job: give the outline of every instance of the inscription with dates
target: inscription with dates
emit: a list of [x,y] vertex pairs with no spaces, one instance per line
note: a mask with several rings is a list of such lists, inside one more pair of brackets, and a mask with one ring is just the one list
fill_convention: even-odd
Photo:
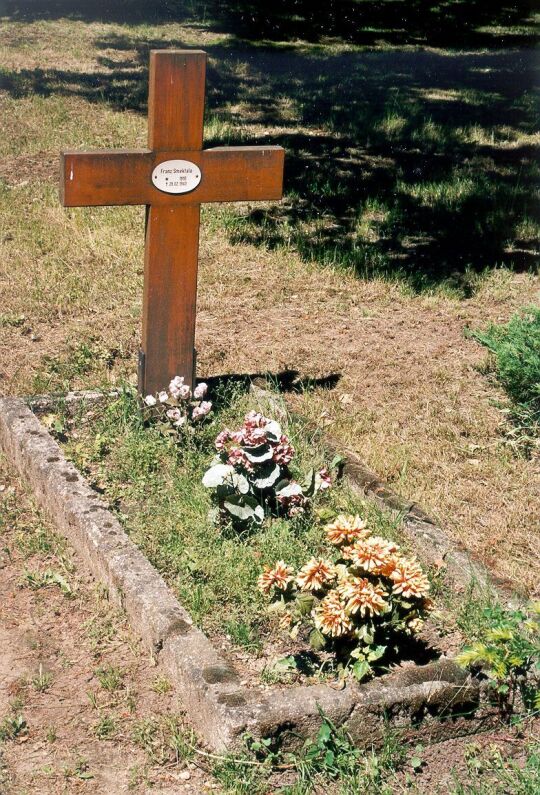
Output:
[[201,177],[201,172],[198,166],[190,161],[182,160],[169,160],[158,164],[154,169],[152,173],[152,182],[157,189],[164,192],[174,194],[180,194],[190,192],[200,185]]

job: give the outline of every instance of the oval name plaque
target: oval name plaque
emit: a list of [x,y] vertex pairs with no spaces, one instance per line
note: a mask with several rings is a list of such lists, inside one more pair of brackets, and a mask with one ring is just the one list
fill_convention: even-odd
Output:
[[198,166],[190,161],[182,160],[170,160],[159,163],[152,172],[152,182],[156,188],[164,192],[172,194],[180,194],[189,192],[195,189],[200,184],[201,178],[201,172]]

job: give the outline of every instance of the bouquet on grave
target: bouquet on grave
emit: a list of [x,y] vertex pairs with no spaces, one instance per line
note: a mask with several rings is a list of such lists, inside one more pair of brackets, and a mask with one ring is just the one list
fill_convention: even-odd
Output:
[[155,395],[147,395],[143,400],[143,416],[145,420],[157,425],[161,432],[169,436],[176,436],[186,429],[203,420],[210,412],[213,404],[205,399],[208,389],[207,383],[200,382],[192,391],[181,376],[175,376],[171,381],[167,390],[162,390]]
[[286,516],[292,518],[306,513],[316,493],[331,486],[330,474],[326,468],[316,471],[312,470],[301,483],[293,477],[290,467],[295,451],[289,439],[283,432],[278,422],[252,410],[245,417],[242,427],[234,432],[226,428],[218,434],[215,443],[217,454],[212,464],[203,477],[203,485],[214,490],[221,518],[230,518],[235,525],[242,527],[261,524],[266,514]]
[[415,558],[404,556],[396,543],[372,534],[360,516],[341,515],[325,527],[326,541],[337,549],[336,561],[323,558],[313,558],[296,572],[283,561],[266,567],[258,579],[258,588],[271,599],[269,610],[278,616],[280,626],[296,639],[303,627],[313,649],[334,652],[340,666],[360,680],[372,673],[374,663],[397,652],[405,637],[418,634],[433,605],[428,597],[429,581]]

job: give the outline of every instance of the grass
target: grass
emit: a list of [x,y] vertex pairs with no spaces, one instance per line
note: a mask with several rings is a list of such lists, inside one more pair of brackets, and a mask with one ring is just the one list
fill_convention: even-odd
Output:
[[[238,427],[253,401],[235,388],[228,394],[217,395],[217,411],[211,422],[179,448],[156,429],[143,426],[135,395],[129,390],[99,411],[81,407],[76,423],[78,438],[68,440],[66,451],[102,491],[115,509],[126,530],[172,586],[196,622],[207,630],[225,632],[233,644],[256,651],[269,627],[264,615],[266,602],[256,589],[256,581],[264,565],[283,559],[296,567],[324,549],[321,529],[324,522],[339,512],[368,514],[374,532],[386,536],[395,534],[395,523],[356,498],[342,485],[335,488],[316,505],[313,517],[290,522],[283,519],[268,519],[258,531],[241,534],[214,524],[209,516],[212,505],[210,492],[202,486],[201,480],[214,455],[213,441],[221,427]],[[289,420],[287,428],[297,452],[295,465],[300,473],[327,464],[319,436],[300,422]]]
[[509,413],[515,428],[509,435],[513,443],[529,452],[537,447],[540,434],[540,309],[532,307],[515,314],[506,324],[493,324],[484,331],[474,331],[469,334],[488,349],[491,355],[487,369],[501,385],[510,399],[511,407]]

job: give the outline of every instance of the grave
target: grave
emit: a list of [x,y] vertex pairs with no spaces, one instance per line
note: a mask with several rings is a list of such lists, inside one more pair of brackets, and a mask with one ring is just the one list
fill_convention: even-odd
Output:
[[[131,540],[107,505],[67,458],[24,399],[3,397],[0,401],[0,445],[9,461],[31,485],[38,503],[73,546],[92,573],[108,587],[111,598],[120,604],[155,658],[173,680],[179,701],[199,734],[213,750],[221,751],[242,745],[244,733],[272,737],[287,747],[317,733],[323,712],[360,744],[369,745],[381,738],[389,721],[406,739],[421,738],[427,741],[474,732],[486,716],[475,717],[481,698],[479,683],[449,659],[398,669],[367,684],[350,683],[338,690],[325,683],[294,687],[247,687],[233,666],[194,623],[159,574]],[[135,151],[65,152],[62,156],[62,199],[65,206],[145,204],[147,208],[143,324],[138,390],[143,394],[157,392],[177,374],[193,385],[195,364],[194,341],[200,204],[205,202],[277,199],[281,196],[284,153],[280,147],[250,147],[202,149],[205,52],[153,51],[150,57],[149,148]],[[355,472],[359,487],[388,503],[391,497],[370,474]],[[428,517],[411,505],[408,510],[417,532],[422,521],[423,540],[433,535]]]

